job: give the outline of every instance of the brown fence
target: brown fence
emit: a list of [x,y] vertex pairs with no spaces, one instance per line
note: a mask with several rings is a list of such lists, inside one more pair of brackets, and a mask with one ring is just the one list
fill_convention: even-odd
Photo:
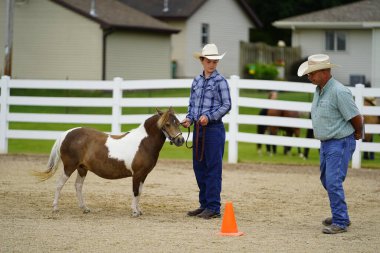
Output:
[[299,63],[301,60],[301,51],[300,47],[285,47],[271,46],[264,43],[254,43],[240,42],[240,76],[244,78],[248,77],[246,69],[247,64],[255,64],[259,63],[266,64],[281,64],[281,62],[285,64],[285,79],[293,81],[294,77],[296,74],[292,67],[295,63]]

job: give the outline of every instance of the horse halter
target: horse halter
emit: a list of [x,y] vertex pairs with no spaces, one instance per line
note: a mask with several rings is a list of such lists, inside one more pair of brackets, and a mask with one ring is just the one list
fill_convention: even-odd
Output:
[[170,145],[172,145],[174,141],[178,136],[182,135],[182,133],[179,129],[179,132],[173,137],[170,136],[164,128],[164,126],[161,130],[164,134],[166,138],[170,141]]

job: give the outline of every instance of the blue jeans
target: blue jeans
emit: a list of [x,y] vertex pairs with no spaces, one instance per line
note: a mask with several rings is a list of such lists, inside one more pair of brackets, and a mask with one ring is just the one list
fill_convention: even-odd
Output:
[[345,201],[345,196],[343,187],[343,183],[347,174],[349,162],[356,147],[355,139],[353,134],[352,134],[344,138],[338,139],[333,139],[321,142],[320,159],[320,179],[324,188],[326,189],[329,198],[333,224],[337,225],[343,228],[346,228],[350,220],[348,214],[347,205]]
[[[225,137],[225,129],[223,123],[221,122],[214,124],[210,124],[205,127],[201,127],[199,133],[199,137],[196,133],[196,127],[194,127],[193,136],[193,167],[196,179],[199,189],[199,198],[200,208],[206,208],[220,214],[221,198],[220,196],[222,187],[222,163],[224,151]],[[201,159],[202,139],[205,133],[203,160],[199,162],[196,158],[196,151],[198,151],[198,158]],[[198,150],[196,148],[196,140],[198,137]]]

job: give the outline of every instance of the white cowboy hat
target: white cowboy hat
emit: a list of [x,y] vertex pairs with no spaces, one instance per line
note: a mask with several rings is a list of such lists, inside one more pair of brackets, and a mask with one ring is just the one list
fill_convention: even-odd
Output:
[[331,64],[330,61],[329,56],[324,54],[316,54],[308,57],[308,60],[304,62],[299,66],[297,74],[300,78],[302,76],[318,70],[327,69],[338,66],[339,65]]
[[218,52],[217,46],[214,44],[207,44],[203,47],[202,52],[195,52],[194,55],[195,58],[198,59],[201,57],[203,57],[212,60],[219,60],[223,58],[226,53],[223,53],[221,56]]

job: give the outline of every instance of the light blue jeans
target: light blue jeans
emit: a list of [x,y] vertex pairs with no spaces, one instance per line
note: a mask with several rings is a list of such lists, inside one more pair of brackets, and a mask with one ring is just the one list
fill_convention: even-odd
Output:
[[333,139],[321,142],[320,157],[320,171],[321,173],[320,178],[323,186],[326,190],[329,198],[332,215],[332,223],[339,226],[345,229],[350,221],[348,214],[347,205],[345,199],[345,195],[343,187],[343,183],[346,177],[348,168],[349,162],[356,147],[356,142],[353,134],[341,139]]

